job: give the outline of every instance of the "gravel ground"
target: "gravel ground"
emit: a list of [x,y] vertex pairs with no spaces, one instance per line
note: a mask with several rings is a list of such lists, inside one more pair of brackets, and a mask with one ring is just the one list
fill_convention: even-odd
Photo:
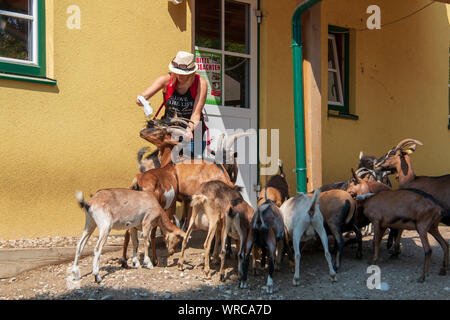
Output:
[[[91,274],[92,256],[80,260],[82,280],[78,281],[70,280],[68,271],[72,263],[47,266],[20,274],[12,278],[0,280],[0,300],[20,300],[24,299],[41,300],[55,299],[68,300],[114,300],[118,299],[137,300],[173,299],[178,300],[280,300],[363,299],[384,299],[391,300],[416,299],[420,300],[437,299],[450,300],[450,275],[438,276],[443,257],[442,250],[433,238],[429,237],[433,250],[430,273],[425,283],[416,283],[423,266],[424,255],[418,234],[413,231],[405,231],[402,240],[402,252],[399,258],[391,259],[386,249],[386,235],[380,251],[381,289],[368,289],[366,283],[371,274],[367,272],[368,262],[372,254],[372,236],[365,237],[363,244],[363,260],[355,259],[356,248],[350,245],[344,249],[342,264],[336,284],[330,281],[323,251],[319,249],[306,248],[302,254],[301,263],[301,284],[297,288],[292,285],[293,274],[290,269],[288,259],[284,259],[280,271],[274,273],[274,292],[271,296],[264,293],[267,271],[260,271],[257,276],[249,275],[249,289],[239,289],[236,271],[237,262],[233,257],[226,261],[226,278],[224,282],[220,282],[217,272],[218,266],[212,265],[212,280],[203,280],[203,243],[206,233],[195,230],[186,253],[186,268],[182,273],[176,266],[180,252],[168,258],[164,247],[159,247],[160,266],[150,269],[122,269],[119,263],[120,251],[102,254],[101,258],[100,271],[103,280],[100,285],[96,284]],[[11,241],[0,240],[0,249],[15,248],[58,247],[75,247],[78,238],[55,237],[42,239],[26,239]],[[123,236],[109,236],[107,244],[121,244]],[[440,227],[441,234],[448,242],[450,238],[450,227]],[[95,245],[95,236],[88,245]]]

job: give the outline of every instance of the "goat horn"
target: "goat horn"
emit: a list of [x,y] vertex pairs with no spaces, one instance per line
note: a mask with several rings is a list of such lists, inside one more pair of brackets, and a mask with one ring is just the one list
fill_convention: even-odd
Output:
[[396,149],[400,148],[403,149],[409,146],[409,145],[413,145],[413,147],[408,149],[411,149],[411,151],[415,151],[417,145],[423,145],[423,143],[419,141],[414,139],[408,138],[409,139],[405,139],[398,143],[398,144],[396,147]]
[[167,128],[167,132],[170,134],[175,134],[179,136],[185,136],[186,134],[186,129],[180,127],[174,128],[176,127],[169,127],[171,128]]
[[223,132],[219,137],[217,141],[216,152],[217,153],[218,153],[223,150],[223,142],[225,134]]
[[355,179],[355,183],[359,183],[360,179],[361,180],[356,174],[353,168],[351,168],[351,172],[354,179]]
[[238,133],[231,136],[227,138],[225,145],[225,149],[228,150],[229,150],[235,141],[236,140],[240,137],[244,136],[248,136],[252,135],[252,133],[248,133],[242,132],[243,133]]
[[175,117],[177,118],[172,118],[170,121],[170,123],[173,123],[180,122],[186,125],[187,127],[188,123],[194,123],[192,124],[196,123],[191,120],[186,118],[179,117]]

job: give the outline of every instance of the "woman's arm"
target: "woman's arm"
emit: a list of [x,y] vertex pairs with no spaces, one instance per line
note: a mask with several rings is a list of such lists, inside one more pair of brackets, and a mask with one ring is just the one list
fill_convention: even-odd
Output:
[[195,127],[199,125],[202,112],[203,109],[206,101],[207,91],[207,85],[206,80],[200,77],[200,80],[198,85],[198,89],[197,91],[198,93],[194,102],[194,106],[190,121],[191,120],[196,124],[190,124],[191,131],[192,131],[196,128]]
[[[170,74],[165,74],[163,75],[158,77],[141,95],[142,96],[147,100],[153,96],[159,91],[164,88],[167,87],[170,81]],[[142,104],[137,98],[136,103],[140,106],[142,106]]]

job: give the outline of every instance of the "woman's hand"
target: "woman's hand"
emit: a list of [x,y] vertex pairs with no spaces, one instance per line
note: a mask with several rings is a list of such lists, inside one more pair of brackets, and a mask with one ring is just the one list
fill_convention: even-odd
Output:
[[[136,98],[136,103],[137,105],[142,107],[143,105],[138,98],[139,94]],[[143,96],[142,93],[141,96]]]

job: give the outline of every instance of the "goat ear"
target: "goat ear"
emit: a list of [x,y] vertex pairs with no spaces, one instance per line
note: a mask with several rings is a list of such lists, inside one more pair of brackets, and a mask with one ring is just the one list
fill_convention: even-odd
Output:
[[359,182],[359,179],[355,173],[354,169],[352,168],[351,167],[351,172],[356,184],[360,183]]

